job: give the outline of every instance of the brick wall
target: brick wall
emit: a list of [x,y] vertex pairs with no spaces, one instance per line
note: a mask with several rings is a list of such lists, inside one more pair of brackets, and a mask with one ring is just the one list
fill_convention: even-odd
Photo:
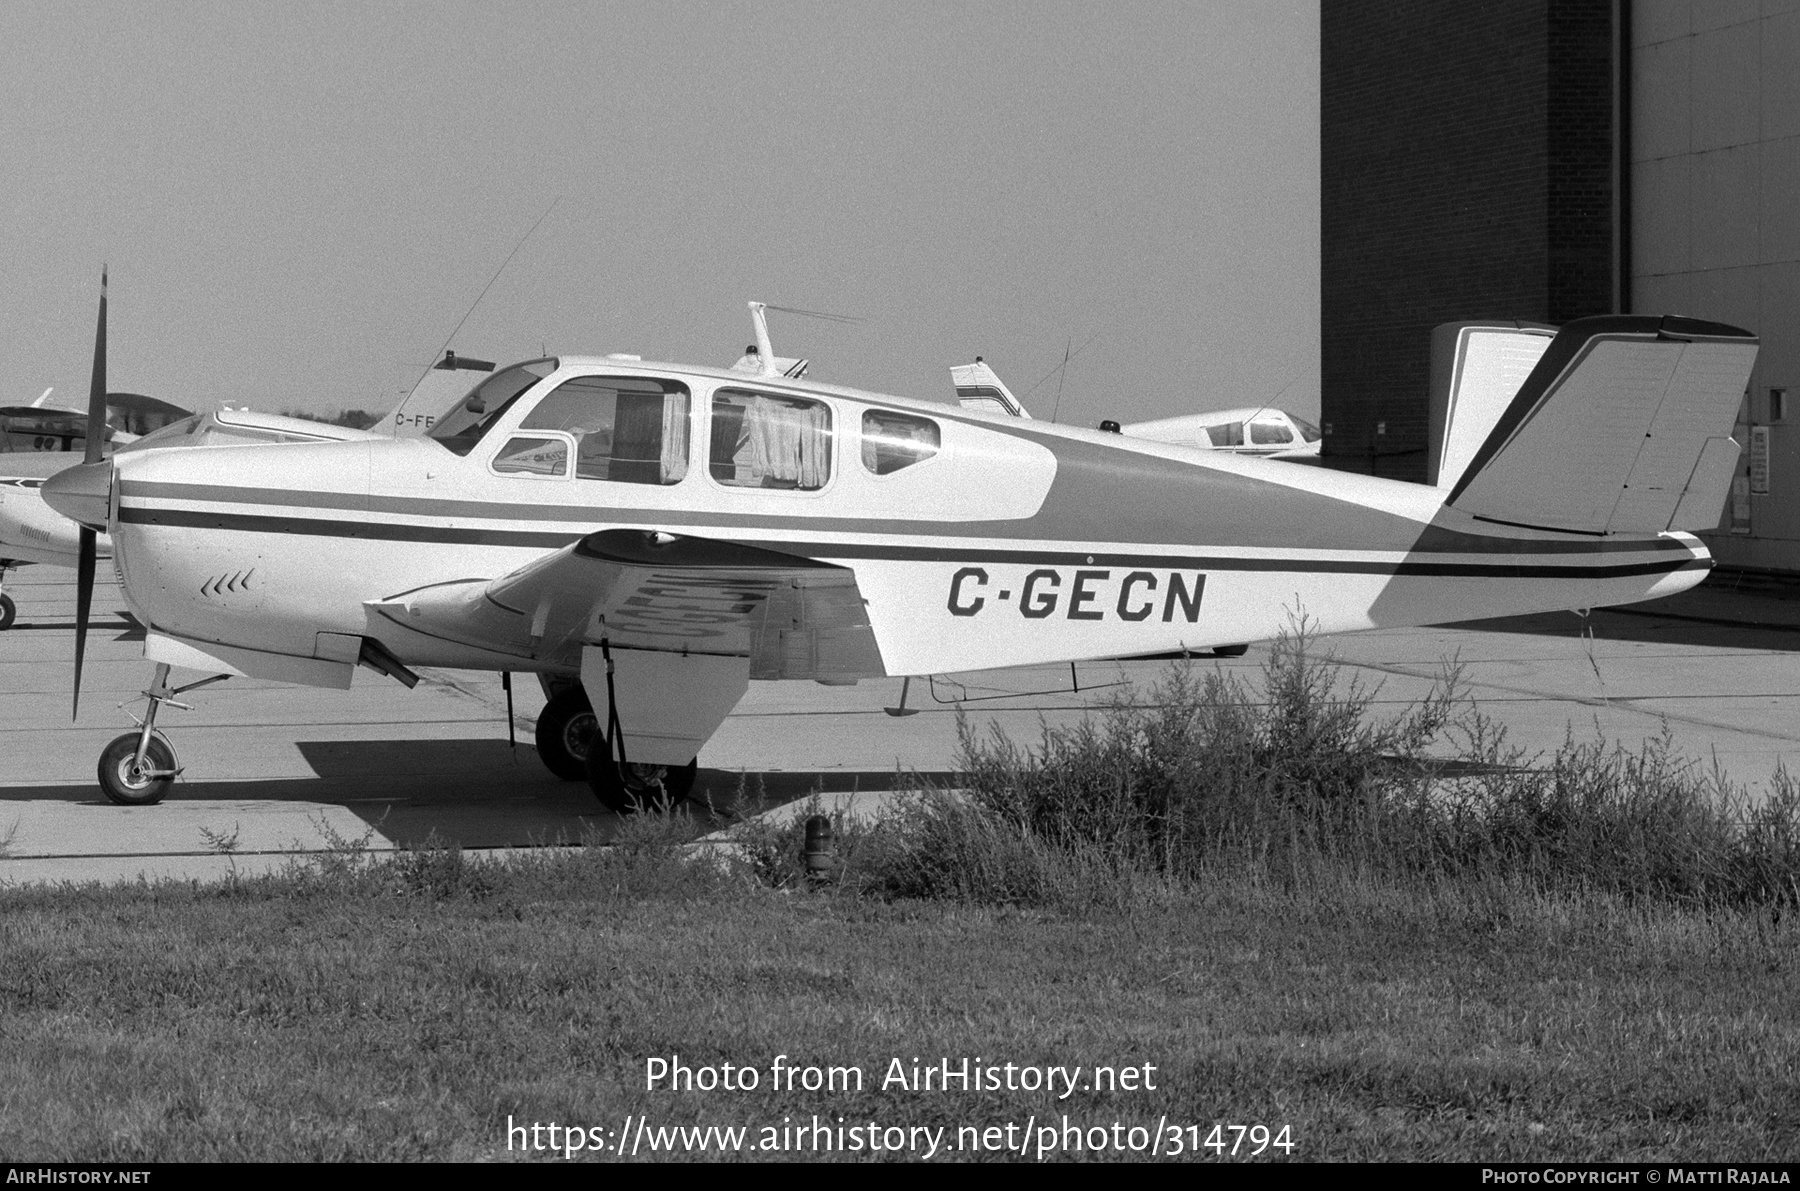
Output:
[[1611,0],[1324,0],[1322,7],[1322,419],[1332,427],[1324,448],[1333,465],[1416,481],[1424,476],[1430,328],[1445,321],[1489,317],[1560,321],[1612,309],[1612,141]]

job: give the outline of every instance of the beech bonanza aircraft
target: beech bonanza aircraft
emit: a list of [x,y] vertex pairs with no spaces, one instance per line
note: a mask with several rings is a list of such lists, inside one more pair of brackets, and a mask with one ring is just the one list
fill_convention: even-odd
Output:
[[[488,374],[421,438],[126,453],[64,472],[45,483],[44,499],[84,527],[84,576],[78,592],[77,699],[95,528],[110,530],[124,600],[147,629],[145,656],[156,665],[145,719],[101,754],[99,781],[115,802],[156,802],[181,770],[155,716],[172,697],[171,667],[344,689],[358,664],[412,685],[419,665],[537,673],[551,696],[536,729],[543,762],[562,777],[587,779],[608,807],[686,794],[701,750],[755,678],[826,682],[1165,653],[1273,637],[1299,608],[1326,632],[1623,603],[1674,593],[1699,582],[1712,560],[1691,531],[1716,524],[1739,450],[1728,434],[1756,352],[1756,338],[1733,327],[1677,317],[1615,316],[1579,320],[1561,328],[1472,453],[1436,456],[1439,483],[1411,484],[994,415],[784,377],[759,327],[760,372],[586,355],[534,359]],[[94,391],[104,392],[104,295]]]

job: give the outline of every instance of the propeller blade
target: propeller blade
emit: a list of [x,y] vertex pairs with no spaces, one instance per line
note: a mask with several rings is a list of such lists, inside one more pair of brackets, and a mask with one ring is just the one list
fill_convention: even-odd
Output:
[[96,565],[97,535],[93,529],[84,526],[80,529],[77,585],[77,614],[72,719],[78,718],[82,671]]
[[[101,294],[99,301],[84,457],[86,464],[98,463],[102,458],[106,425],[107,270],[103,267]],[[77,613],[72,718],[78,717],[81,679],[95,574],[97,533],[85,525],[80,529],[77,584]]]
[[88,421],[84,462],[95,463],[102,459],[107,418],[107,394],[106,361],[107,337],[107,270],[103,267],[101,294],[100,294],[88,412]]

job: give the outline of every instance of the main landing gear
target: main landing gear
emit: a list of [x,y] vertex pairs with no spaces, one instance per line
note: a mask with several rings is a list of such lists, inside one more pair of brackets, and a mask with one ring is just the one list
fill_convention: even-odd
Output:
[[620,763],[610,735],[602,727],[585,691],[577,684],[555,691],[539,716],[536,728],[536,742],[541,760],[552,773],[565,780],[586,780],[602,804],[620,814],[678,804],[691,793],[697,776],[697,757],[684,766],[672,766]]
[[108,800],[121,805],[151,805],[163,800],[180,770],[172,745],[155,726],[156,715],[163,704],[190,710],[192,705],[177,702],[174,697],[199,687],[222,681],[230,675],[218,675],[176,688],[168,686],[169,664],[157,664],[151,688],[143,692],[150,704],[137,730],[117,737],[103,751],[98,766],[98,780]]

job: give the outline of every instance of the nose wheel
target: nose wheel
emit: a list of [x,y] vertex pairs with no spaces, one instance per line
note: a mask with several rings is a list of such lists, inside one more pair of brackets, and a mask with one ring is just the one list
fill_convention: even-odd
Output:
[[3,590],[6,573],[12,568],[12,560],[0,559],[0,632],[11,628],[16,619],[16,604]]
[[158,711],[164,704],[191,711],[191,706],[177,701],[174,697],[196,688],[225,680],[230,675],[217,675],[180,687],[168,685],[170,666],[158,663],[151,687],[143,692],[149,705],[136,731],[123,734],[108,744],[99,761],[97,776],[103,792],[115,804],[134,806],[153,805],[164,798],[181,770],[172,745],[154,725]]
[[106,798],[117,804],[131,806],[152,805],[161,801],[171,787],[179,771],[172,746],[160,733],[152,732],[147,742],[142,741],[140,732],[130,732],[117,737],[105,748],[98,765],[98,779]]

